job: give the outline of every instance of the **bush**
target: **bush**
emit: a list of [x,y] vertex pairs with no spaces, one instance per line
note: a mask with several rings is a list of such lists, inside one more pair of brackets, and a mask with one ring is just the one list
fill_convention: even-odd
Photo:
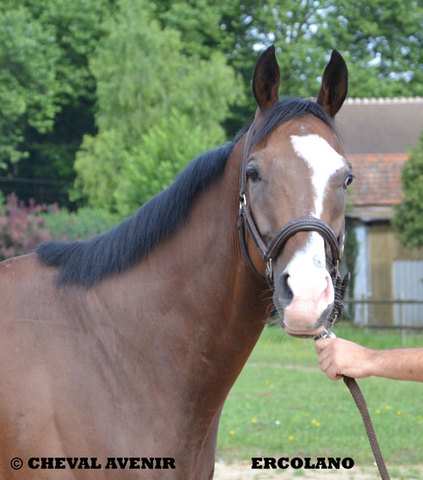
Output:
[[410,156],[402,171],[403,201],[396,209],[393,219],[393,225],[400,233],[400,239],[404,246],[411,248],[418,248],[423,247],[423,133],[422,133],[416,146],[410,149]]
[[47,206],[36,206],[32,199],[27,206],[12,193],[7,197],[5,202],[0,199],[0,260],[31,252],[38,244],[51,238],[51,234],[48,230],[45,219],[39,214],[43,211],[47,210]]
[[116,180],[116,188],[113,194],[115,201],[115,207],[121,215],[127,216],[133,213],[143,204],[170,185],[177,175],[187,164],[195,156],[223,142],[224,137],[220,128],[211,128],[205,129],[200,125],[191,125],[191,120],[186,116],[175,111],[169,116],[157,121],[146,134],[142,135],[140,144],[127,153]]
[[117,216],[106,211],[87,207],[83,207],[76,212],[70,212],[64,208],[55,210],[53,209],[46,213],[42,213],[51,234],[52,240],[65,241],[85,240],[95,235],[105,232],[118,223],[119,219]]
[[5,200],[0,191],[0,260],[28,253],[34,250],[40,243],[50,240],[68,241],[83,240],[108,230],[118,222],[119,218],[105,211],[89,208],[82,208],[76,212],[70,212],[65,209],[61,209],[56,205],[36,205],[32,199],[27,207],[23,201],[19,201],[16,194],[12,193]]

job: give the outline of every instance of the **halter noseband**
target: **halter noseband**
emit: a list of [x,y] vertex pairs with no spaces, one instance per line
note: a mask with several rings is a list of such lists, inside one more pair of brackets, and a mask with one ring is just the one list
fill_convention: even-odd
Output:
[[[343,311],[343,298],[349,282],[350,276],[348,272],[342,280],[339,273],[339,267],[343,251],[344,241],[344,231],[338,238],[328,224],[317,218],[309,216],[298,217],[288,222],[277,232],[268,246],[264,241],[253,219],[247,198],[247,177],[246,173],[251,140],[254,125],[253,123],[248,131],[244,147],[240,178],[238,230],[240,247],[247,264],[257,276],[268,283],[270,287],[274,290],[273,264],[288,240],[295,234],[299,232],[316,232],[322,236],[326,244],[330,247],[332,262],[331,276],[335,293],[334,304],[329,323],[330,327],[339,320]],[[251,259],[248,249],[245,234],[245,225],[251,237],[260,256],[266,265],[265,277],[259,273]]]

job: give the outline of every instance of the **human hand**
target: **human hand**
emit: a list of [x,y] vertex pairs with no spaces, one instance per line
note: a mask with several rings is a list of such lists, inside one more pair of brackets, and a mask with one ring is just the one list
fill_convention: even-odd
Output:
[[320,365],[320,369],[326,374],[329,379],[334,380],[339,380],[343,375],[355,378],[363,378],[371,375],[371,366],[372,350],[369,349],[350,341],[339,338],[323,338],[316,341],[316,350],[318,354],[318,361]]

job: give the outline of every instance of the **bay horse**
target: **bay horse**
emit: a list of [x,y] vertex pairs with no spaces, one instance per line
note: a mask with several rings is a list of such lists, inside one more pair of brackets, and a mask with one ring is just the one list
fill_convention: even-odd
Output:
[[[34,253],[0,263],[0,379],[0,479],[156,479],[205,480],[213,478],[218,423],[224,401],[258,339],[268,317],[271,293],[284,330],[293,335],[313,337],[329,325],[336,298],[333,277],[333,238],[342,245],[346,187],[353,178],[332,122],[347,93],[347,68],[340,54],[335,51],[325,69],[317,101],[301,99],[279,99],[280,73],[273,45],[260,56],[254,70],[252,88],[257,107],[250,129],[233,142],[203,154],[192,161],[170,187],[143,205],[137,213],[106,233],[83,242],[41,244]],[[274,243],[275,234],[288,225],[291,230],[283,238]],[[259,246],[267,250],[272,243],[273,254],[263,261]],[[312,228],[307,229],[304,219],[312,221]]]

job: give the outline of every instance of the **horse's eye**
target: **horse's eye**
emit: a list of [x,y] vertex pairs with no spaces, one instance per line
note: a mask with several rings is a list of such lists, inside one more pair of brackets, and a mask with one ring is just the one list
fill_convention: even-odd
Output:
[[344,182],[344,186],[345,188],[349,186],[353,181],[354,177],[352,174],[348,174],[345,179]]
[[248,178],[253,182],[257,182],[261,180],[261,177],[259,171],[254,167],[253,166],[249,166],[247,169],[246,173]]

